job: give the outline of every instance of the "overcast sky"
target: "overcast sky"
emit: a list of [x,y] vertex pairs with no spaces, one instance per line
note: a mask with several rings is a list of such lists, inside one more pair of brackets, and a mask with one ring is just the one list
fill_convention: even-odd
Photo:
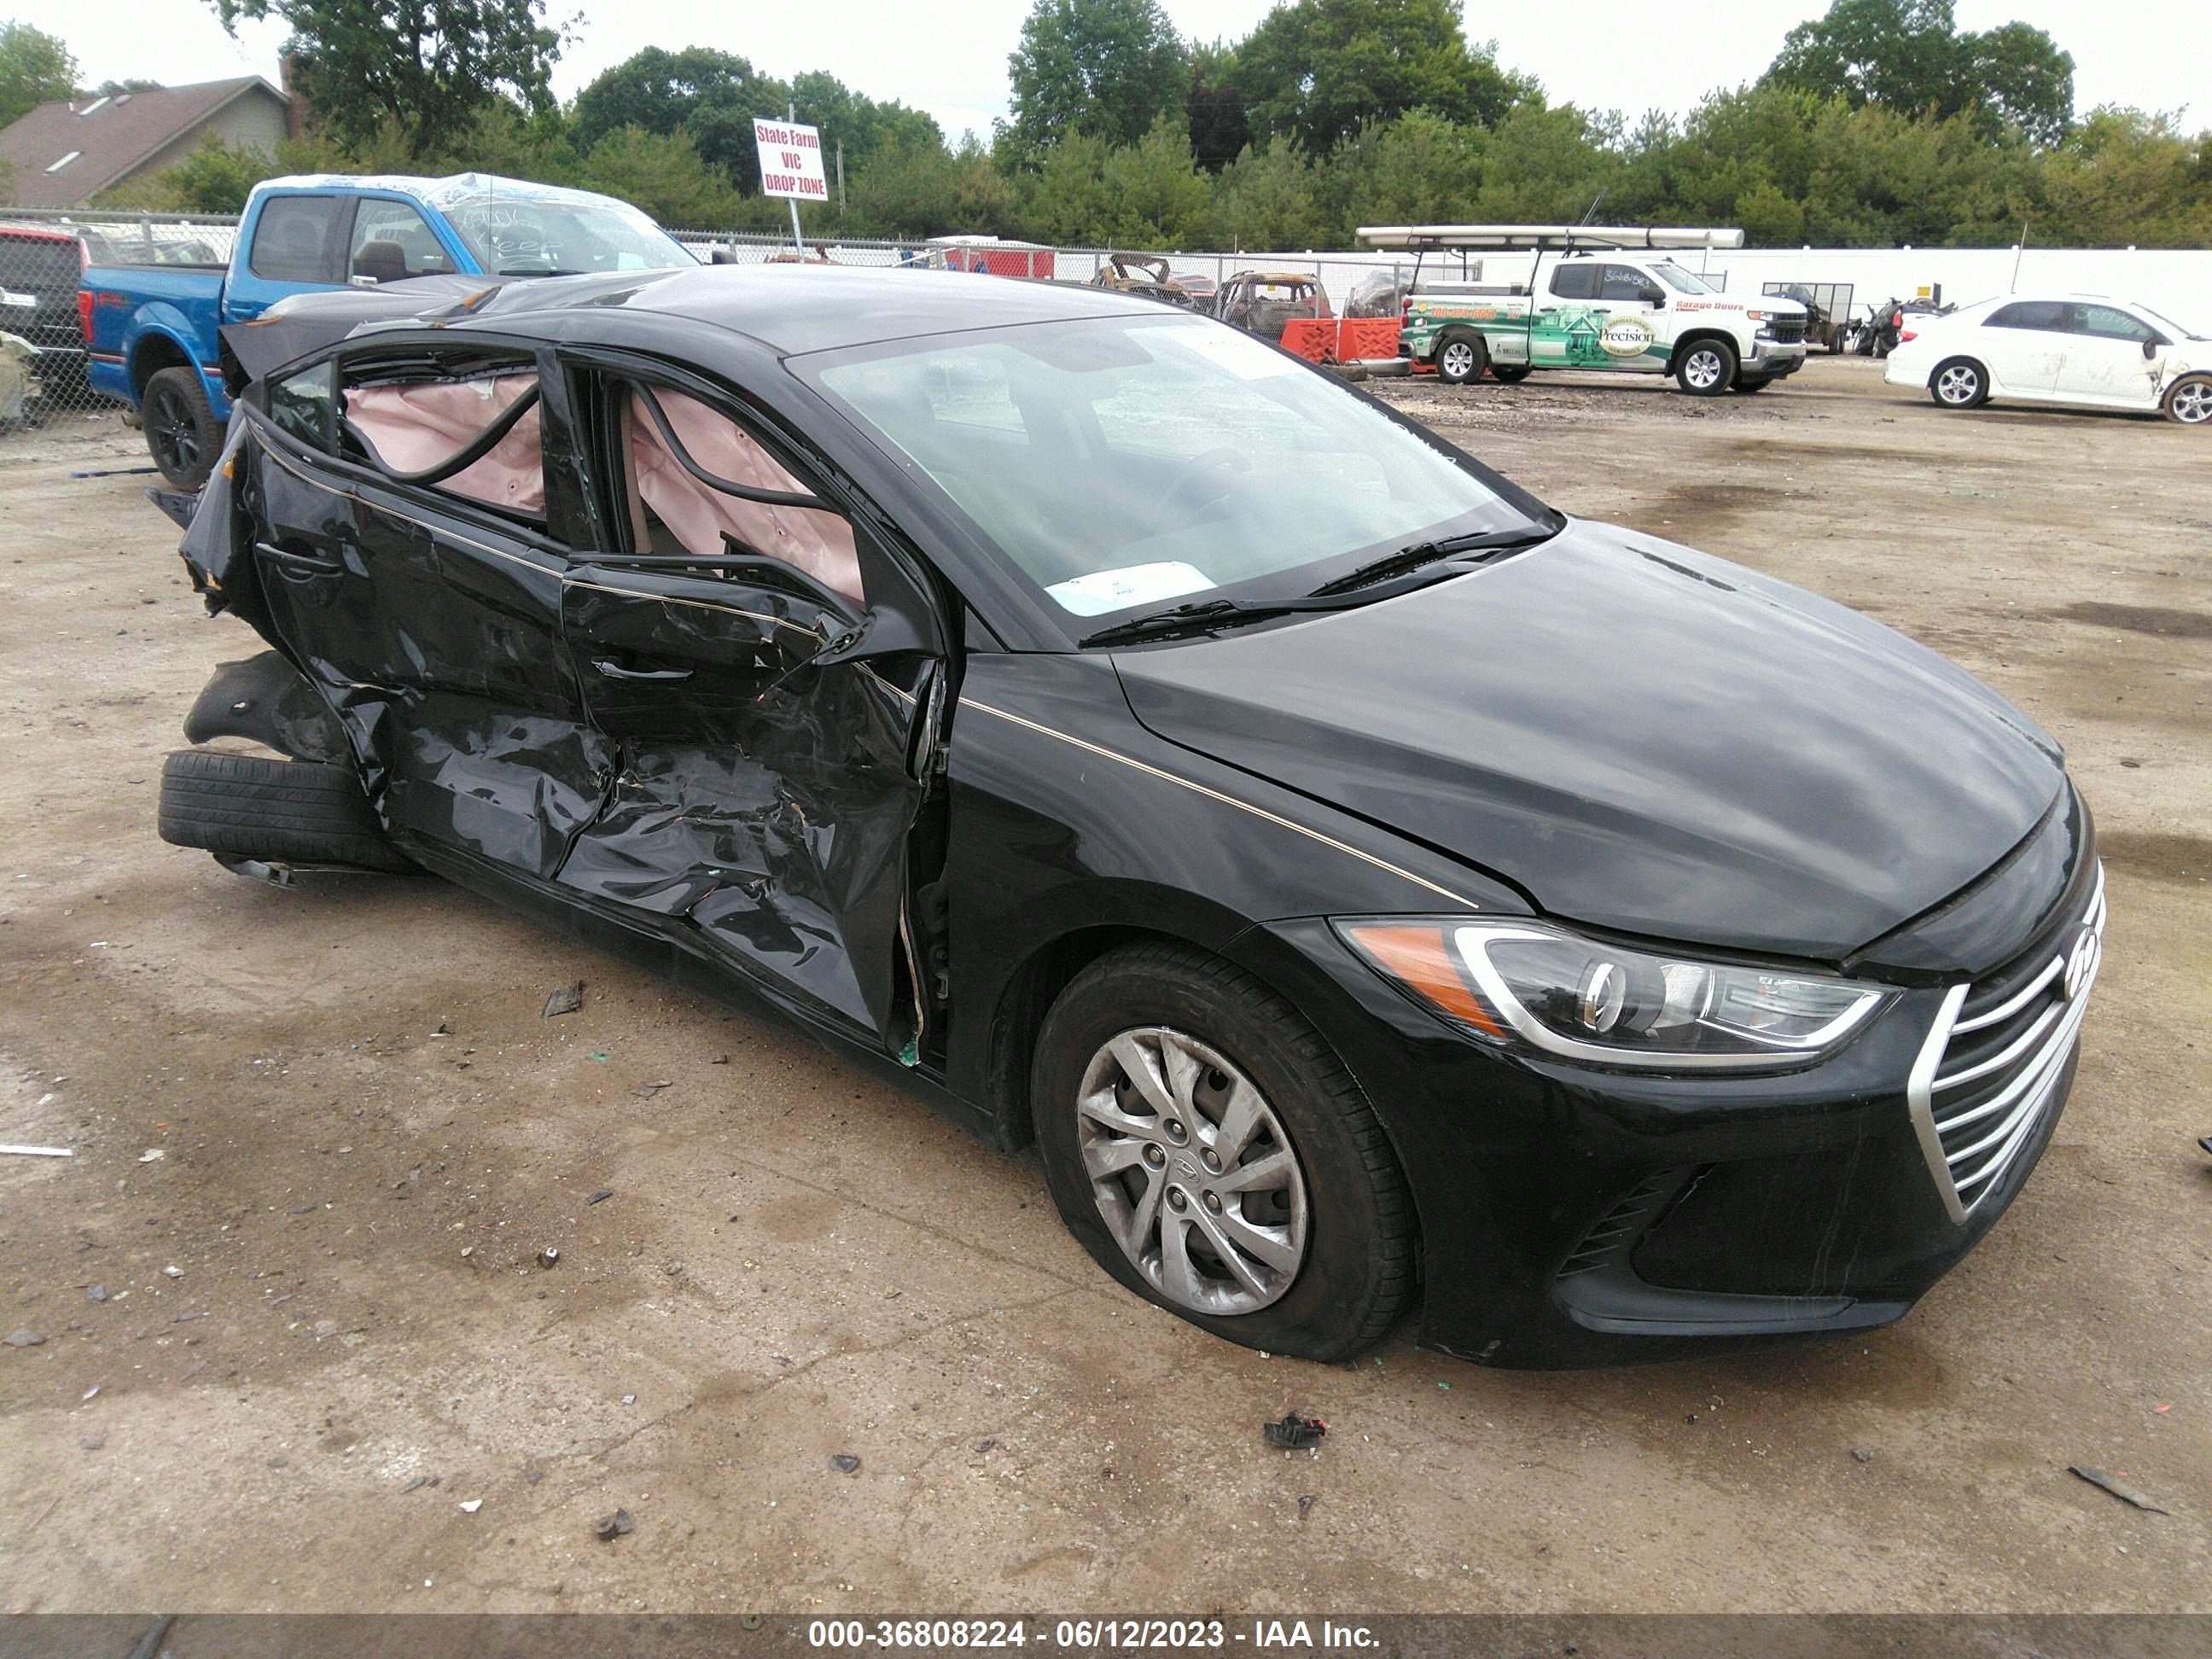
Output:
[[[664,0],[617,6],[585,2],[585,20],[556,71],[556,89],[565,100],[602,70],[646,46],[709,46],[738,54],[777,77],[823,68],[876,99],[897,99],[930,112],[952,138],[970,127],[988,137],[993,118],[1006,113],[1006,66],[1030,0],[959,0],[923,6],[908,0],[812,0],[805,6],[753,4],[752,0]],[[1826,9],[1826,0],[1696,0],[1687,6],[1647,0],[1580,0],[1568,10],[1477,6],[1469,33],[1479,40],[1494,33],[1502,63],[1540,77],[1551,100],[1598,109],[1685,111],[1709,89],[1754,79],[1772,58],[1790,27]],[[1956,0],[1960,27],[1978,30],[2017,18],[2045,28],[2075,59],[2078,110],[2108,102],[2169,110],[2192,104],[2193,126],[2212,125],[2205,66],[2212,62],[2212,6],[2204,0]],[[138,76],[175,85],[258,71],[274,81],[281,27],[247,25],[233,42],[199,0],[15,0],[14,15],[67,41],[88,84]],[[1242,37],[1269,8],[1269,0],[1166,0],[1166,9],[1184,34],[1205,40]],[[553,0],[556,16],[579,0]]]

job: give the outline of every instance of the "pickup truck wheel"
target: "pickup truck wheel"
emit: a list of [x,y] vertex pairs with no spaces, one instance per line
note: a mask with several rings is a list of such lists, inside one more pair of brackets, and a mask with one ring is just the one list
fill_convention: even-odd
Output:
[[414,867],[387,840],[352,767],[202,749],[172,751],[163,767],[157,828],[161,839],[172,844],[268,862],[349,865],[378,871],[401,872]]
[[1035,1048],[1030,1090],[1037,1140],[1050,1191],[1066,1225],[1100,1266],[1129,1290],[1224,1339],[1273,1352],[1321,1361],[1345,1360],[1376,1343],[1414,1291],[1414,1222],[1402,1175],[1363,1091],[1319,1032],[1278,994],[1243,969],[1188,945],[1164,942],[1126,946],[1101,957],[1073,979],[1049,1011]]
[[1528,379],[1532,372],[1531,368],[1527,366],[1500,366],[1494,363],[1491,366],[1490,373],[1496,380],[1506,385],[1517,385]]
[[1957,410],[1972,410],[1988,400],[1988,373],[1981,364],[1972,359],[1960,358],[1944,362],[1931,376],[1928,386],[1932,399],[1941,407]]
[[1683,349],[1676,362],[1674,374],[1681,391],[1692,396],[1717,396],[1729,390],[1737,373],[1738,357],[1733,347],[1725,340],[1710,337],[1695,340]]
[[1739,378],[1735,390],[1742,393],[1753,393],[1762,391],[1773,382],[1770,378]]
[[165,477],[179,490],[196,491],[205,483],[222,447],[222,434],[196,372],[185,367],[162,369],[149,378],[142,398],[142,422],[151,457]]
[[1480,334],[1462,331],[1447,334],[1439,344],[1435,356],[1439,380],[1449,385],[1463,385],[1480,378],[1487,364],[1486,345]]

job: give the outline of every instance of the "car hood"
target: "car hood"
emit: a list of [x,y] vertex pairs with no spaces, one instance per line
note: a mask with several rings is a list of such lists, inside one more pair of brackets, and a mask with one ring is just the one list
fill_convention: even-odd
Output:
[[1937,655],[1856,612],[1723,561],[1617,527],[1574,521],[1550,542],[1476,572],[1351,611],[1201,642],[1121,653],[1116,663],[1135,717],[1155,734],[1452,854],[1522,889],[1544,912],[1612,930],[1766,954],[1837,961],[1951,896],[1991,866],[2038,824],[2063,785],[2059,745],[2010,703]]

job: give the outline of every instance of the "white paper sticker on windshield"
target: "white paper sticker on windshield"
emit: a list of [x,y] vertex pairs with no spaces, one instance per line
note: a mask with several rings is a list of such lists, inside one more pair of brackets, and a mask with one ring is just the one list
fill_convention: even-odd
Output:
[[1200,323],[1175,329],[1172,336],[1179,344],[1245,380],[1255,380],[1290,374],[1297,366],[1295,361],[1264,345],[1251,336],[1232,327],[1218,324]]
[[1065,609],[1079,616],[1097,615],[1154,600],[1170,599],[1209,589],[1216,585],[1197,568],[1181,562],[1159,562],[1093,573],[1052,585],[1045,590]]

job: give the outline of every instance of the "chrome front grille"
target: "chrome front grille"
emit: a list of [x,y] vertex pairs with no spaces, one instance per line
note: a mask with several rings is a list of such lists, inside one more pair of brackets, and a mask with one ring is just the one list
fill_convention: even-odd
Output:
[[2098,969],[2106,910],[2101,866],[2086,906],[2016,963],[1978,983],[1950,988],[1908,1080],[1908,1099],[1924,1155],[1954,1219],[1963,1222],[1995,1188],[2052,1109]]

